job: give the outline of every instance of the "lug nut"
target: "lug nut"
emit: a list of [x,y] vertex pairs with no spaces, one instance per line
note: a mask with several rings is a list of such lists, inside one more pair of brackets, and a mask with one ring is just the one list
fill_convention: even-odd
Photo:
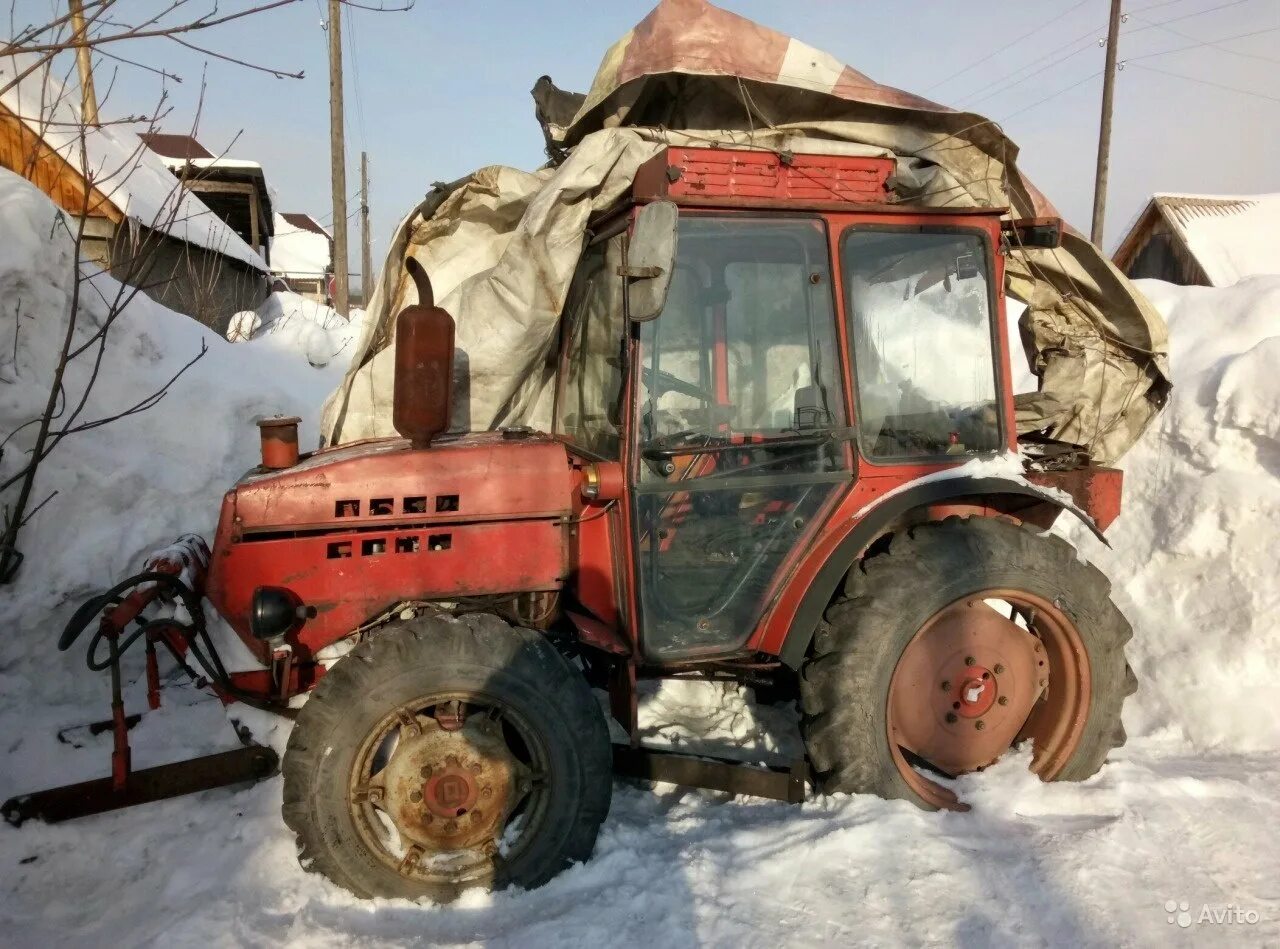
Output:
[[474,773],[479,773],[482,767],[479,761],[472,761],[468,766],[469,770]]
[[964,661],[967,666],[972,666],[976,664],[976,659],[971,656],[966,656]]
[[945,717],[948,723],[955,723],[958,719],[957,715],[953,712],[948,712]]
[[410,793],[409,798],[412,803],[419,803],[423,800],[423,796],[422,792],[418,790],[415,790]]
[[492,793],[491,787],[486,786],[481,789],[480,796],[483,798],[489,798]]
[[981,719],[975,723],[975,728],[980,731],[985,729],[985,724]]
[[421,777],[425,778],[429,778],[432,776],[433,772],[431,765],[425,765],[421,768],[420,773]]
[[949,691],[951,687],[951,682],[948,680],[944,680],[940,687],[942,691]]
[[1002,706],[1007,705],[1009,700],[1007,696],[1000,696],[998,699],[998,704]]
[[450,820],[445,823],[444,828],[445,833],[450,834],[457,832],[457,822],[454,820]]
[[1002,664],[996,664],[993,671],[997,675],[1003,674],[1004,668]]

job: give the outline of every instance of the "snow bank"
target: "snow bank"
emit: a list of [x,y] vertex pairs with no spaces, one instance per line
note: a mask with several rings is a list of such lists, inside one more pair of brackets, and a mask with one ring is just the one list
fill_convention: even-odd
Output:
[[1137,283],[1168,320],[1174,385],[1172,400],[1140,443],[1125,458],[1124,512],[1107,533],[1113,549],[1105,550],[1076,527],[1066,527],[1074,542],[1112,578],[1115,597],[1137,631],[1127,651],[1140,679],[1140,690],[1127,707],[1126,723],[1132,735],[1171,729],[1205,749],[1280,749],[1280,622],[1280,408],[1280,278],[1250,277],[1229,288],[1177,287],[1150,279]]
[[[364,310],[352,310],[350,318],[345,318],[335,310],[292,292],[280,291],[271,294],[255,311],[241,311],[232,317],[226,335],[230,342],[261,341],[261,345],[279,352],[284,359],[291,359],[300,353],[312,367],[321,368],[334,364],[346,367],[361,331]],[[331,382],[335,387],[342,379],[339,373]]]
[[[43,464],[33,496],[35,503],[57,492],[24,529],[17,545],[27,555],[16,583],[0,589],[0,623],[7,632],[0,640],[0,708],[40,697],[68,699],[79,690],[100,699],[102,683],[84,670],[79,656],[49,654],[62,622],[86,594],[138,569],[142,556],[187,530],[211,536],[222,492],[258,458],[257,419],[274,414],[301,415],[303,445],[318,443],[318,407],[343,374],[340,344],[318,346],[303,328],[269,333],[247,344],[232,345],[195,321],[166,309],[139,292],[110,331],[99,376],[81,422],[112,415],[152,394],[207,345],[207,352],[146,412],[67,438]],[[72,243],[49,199],[22,178],[0,168],[0,339],[0,438],[42,412],[64,332],[72,287]],[[120,286],[107,276],[83,285],[77,343],[87,340],[99,327]],[[0,461],[0,480],[19,470],[32,443],[34,426],[11,438]],[[65,398],[74,406],[85,386],[94,359],[92,349],[70,365]],[[316,370],[307,361],[323,353],[327,367]]]

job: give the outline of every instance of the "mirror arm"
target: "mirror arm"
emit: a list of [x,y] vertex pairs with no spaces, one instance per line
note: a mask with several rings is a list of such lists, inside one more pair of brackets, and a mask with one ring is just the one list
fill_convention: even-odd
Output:
[[624,265],[619,265],[616,269],[617,275],[624,278],[639,279],[655,278],[664,275],[664,268],[657,266],[649,266],[631,267]]

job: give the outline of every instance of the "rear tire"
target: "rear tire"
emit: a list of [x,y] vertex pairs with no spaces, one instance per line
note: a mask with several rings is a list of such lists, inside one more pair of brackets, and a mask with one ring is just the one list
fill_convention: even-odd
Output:
[[[935,782],[916,778],[890,734],[890,692],[899,660],[932,620],[979,591],[1021,590],[1066,620],[1088,661],[1081,664],[1088,692],[1084,725],[1048,770],[1050,780],[1082,780],[1097,772],[1111,749],[1125,743],[1120,711],[1125,697],[1136,689],[1136,681],[1124,658],[1123,648],[1133,631],[1109,596],[1110,583],[1100,571],[1079,559],[1074,548],[1060,538],[995,518],[950,518],[904,531],[852,569],[819,625],[801,675],[802,728],[818,788],[825,793],[848,792],[911,800],[924,808],[958,806],[951,794]],[[938,696],[917,685],[912,701],[936,702]],[[971,726],[974,720],[959,719],[959,726]]]
[[[356,647],[327,672],[299,714],[284,757],[283,817],[297,836],[300,863],[360,897],[451,899],[470,885],[538,887],[572,863],[588,859],[612,799],[611,744],[601,709],[583,678],[538,632],[510,626],[495,616],[472,614],[457,618],[432,614],[388,627]],[[538,745],[545,793],[523,818],[530,839],[506,860],[496,860],[492,873],[485,879],[423,878],[412,870],[402,873],[369,839],[368,826],[361,826],[358,807],[353,815],[352,790],[371,737],[390,716],[432,695],[473,695],[502,708],[527,731],[529,743]],[[412,801],[422,802],[424,793],[415,785]],[[424,727],[434,727],[431,719],[423,716]]]

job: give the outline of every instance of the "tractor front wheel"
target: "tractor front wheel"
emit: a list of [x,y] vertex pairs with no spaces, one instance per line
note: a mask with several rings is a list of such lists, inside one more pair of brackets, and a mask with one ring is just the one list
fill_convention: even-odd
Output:
[[449,899],[470,886],[539,886],[572,862],[588,859],[612,798],[611,751],[605,718],[584,679],[538,632],[512,627],[494,616],[473,614],[457,618],[434,614],[395,624],[375,634],[338,662],[321,681],[299,715],[284,758],[284,819],[297,836],[301,863],[359,896]]
[[1062,540],[1001,519],[956,517],[902,531],[851,571],[817,631],[801,679],[804,733],[817,782],[823,792],[858,792],[911,800],[926,808],[963,808],[943,779],[986,768],[1019,742],[1032,743],[1032,769],[1045,780],[1080,780],[1097,772],[1111,749],[1124,742],[1121,704],[1137,685],[1122,651],[1132,629],[1109,597],[1109,581]]

